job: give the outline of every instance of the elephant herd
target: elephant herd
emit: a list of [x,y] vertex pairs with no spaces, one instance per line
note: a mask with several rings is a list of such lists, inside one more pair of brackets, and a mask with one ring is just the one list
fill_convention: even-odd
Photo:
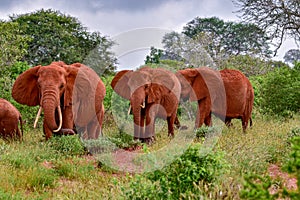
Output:
[[[254,92],[252,86],[247,77],[237,70],[227,69],[218,71],[207,67],[180,70],[175,73],[165,69],[159,68],[142,67],[136,70],[122,70],[115,75],[111,83],[113,90],[120,96],[130,101],[130,108],[133,115],[134,138],[149,143],[155,136],[155,118],[162,118],[168,121],[168,136],[174,136],[174,125],[180,126],[177,115],[177,111],[180,101],[196,101],[198,106],[194,128],[198,128],[204,124],[208,126],[212,126],[212,113],[224,121],[226,125],[231,126],[231,119],[241,119],[244,132],[250,120],[250,127],[252,123],[251,116],[254,98]],[[30,106],[40,106],[34,125],[36,127],[40,113],[44,111],[43,130],[47,141],[54,134],[74,134],[80,132],[85,139],[97,139],[102,133],[102,124],[104,116],[104,99],[106,92],[105,86],[95,71],[85,65],[78,63],[68,65],[61,61],[45,66],[36,66],[27,70],[17,77],[12,89],[12,96],[18,103]],[[10,102],[0,98],[0,134],[2,138],[16,138],[21,139],[23,134],[21,114]],[[17,128],[20,121],[21,131]]]

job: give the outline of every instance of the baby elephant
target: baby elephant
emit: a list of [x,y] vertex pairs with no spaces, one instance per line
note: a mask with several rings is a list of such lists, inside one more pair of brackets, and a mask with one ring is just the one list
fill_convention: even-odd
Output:
[[[6,140],[13,139],[17,139],[22,140],[23,133],[22,120],[20,112],[9,102],[7,100],[0,98],[0,137]],[[21,132],[20,130],[18,126],[18,125],[19,120],[20,122]]]

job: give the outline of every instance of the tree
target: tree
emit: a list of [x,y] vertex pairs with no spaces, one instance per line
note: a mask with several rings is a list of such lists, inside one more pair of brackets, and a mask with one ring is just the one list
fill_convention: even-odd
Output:
[[191,38],[183,34],[173,32],[165,34],[162,41],[165,50],[162,57],[165,59],[177,60],[185,63],[185,66],[192,66],[196,67],[203,66],[209,66],[213,68],[217,68],[216,64],[210,55],[207,51],[205,47],[207,47],[210,42],[210,38],[207,38],[205,34],[200,34],[196,37]]
[[217,17],[207,18],[202,18],[197,17],[186,24],[183,29],[183,33],[191,38],[198,37],[200,33],[204,34],[210,38],[210,42],[207,48],[207,50],[213,58],[220,57],[227,57],[233,55],[247,55],[268,57],[271,53],[269,42],[269,38],[262,29],[257,26],[253,24],[247,23],[225,22]]
[[153,63],[158,64],[160,63],[160,59],[162,55],[163,50],[152,47],[150,49],[150,55],[147,55],[146,57],[145,64]]
[[283,58],[285,62],[292,63],[297,62],[295,61],[300,61],[300,50],[298,49],[291,49],[289,50],[285,53],[285,54]]
[[[86,27],[81,24],[78,19],[61,13],[60,11],[46,10],[43,9],[38,11],[26,14],[9,16],[11,21],[19,24],[20,28],[26,36],[30,36],[32,40],[29,42],[28,53],[23,59],[32,65],[46,65],[52,62],[52,61],[61,60],[67,63],[81,62],[88,61],[88,64],[92,64],[92,69],[104,68],[99,71],[105,71],[106,67],[109,67],[109,72],[115,69],[116,58],[113,55],[109,50],[114,43],[102,35],[98,32],[88,32]],[[99,63],[104,63],[106,66],[99,66]],[[96,58],[98,62],[94,62]]]
[[288,67],[286,64],[280,61],[267,60],[256,57],[253,57],[249,55],[240,55],[236,56],[231,56],[227,59],[222,62],[220,68],[230,68],[237,69],[244,73],[247,77],[266,74],[279,68]]
[[253,23],[260,28],[268,33],[272,39],[278,39],[277,46],[275,50],[275,55],[286,37],[294,38],[296,42],[300,40],[300,0],[232,0],[233,2],[239,9],[237,12],[241,13],[244,20],[248,22]]
[[22,59],[23,57],[27,52],[27,45],[30,40],[31,39],[27,36],[24,37],[23,34],[18,25],[18,23],[10,22],[2,22],[4,21],[0,22],[0,68],[2,71],[5,67],[10,66],[16,62],[17,61]]

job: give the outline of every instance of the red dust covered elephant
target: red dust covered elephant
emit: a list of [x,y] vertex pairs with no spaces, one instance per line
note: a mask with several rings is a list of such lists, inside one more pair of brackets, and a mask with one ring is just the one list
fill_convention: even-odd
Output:
[[151,142],[155,134],[155,120],[157,117],[166,119],[168,123],[168,133],[170,136],[174,136],[174,124],[177,117],[177,110],[179,102],[181,86],[179,81],[173,73],[164,69],[154,69],[149,67],[145,67],[135,71],[131,70],[124,70],[117,73],[111,83],[112,87],[117,94],[126,99],[130,100],[134,121],[134,137],[145,142]]
[[252,121],[251,117],[254,98],[254,92],[251,84],[247,77],[238,70],[225,69],[220,71],[214,70],[207,67],[198,68],[179,70],[176,74],[181,83],[181,97],[183,100],[198,101],[198,109],[195,124],[195,128],[198,128],[204,124],[210,126],[211,124],[211,115],[212,113],[219,117],[227,126],[231,125],[231,119],[237,118],[242,120],[242,127],[245,132],[248,125],[249,119],[252,126]]
[[[250,82],[246,76],[238,70],[228,69],[223,69],[225,70],[220,70],[220,72],[224,85],[226,92],[227,111],[226,112],[225,121],[226,125],[231,126],[231,119],[238,118],[236,119],[241,119],[243,131],[245,131],[250,120],[250,126],[252,126],[252,113],[254,98],[254,91],[252,86]],[[215,112],[218,117],[221,113]]]
[[[20,140],[22,139],[23,133],[23,125],[22,118],[20,113],[11,103],[4,99],[0,98],[0,136],[4,139],[12,139],[16,138]],[[21,131],[18,126],[18,125],[20,121],[20,125]]]
[[62,134],[73,134],[76,132],[76,128],[84,131],[84,138],[91,139],[95,139],[101,134],[101,130],[104,112],[103,100],[106,92],[104,84],[96,73],[91,68],[79,63],[68,65],[63,62],[53,62],[47,66],[36,66],[29,69],[22,73],[16,80],[13,86],[12,93],[13,98],[19,103],[31,106],[35,106],[39,105],[40,109],[35,122],[36,123],[41,111],[44,110],[44,117],[43,128],[46,138],[49,139],[53,133],[58,132]]

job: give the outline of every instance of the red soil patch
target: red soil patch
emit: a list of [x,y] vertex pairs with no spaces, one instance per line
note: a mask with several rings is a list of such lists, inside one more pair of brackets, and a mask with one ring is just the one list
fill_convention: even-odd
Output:
[[[287,173],[286,172],[282,172],[279,166],[274,164],[273,164],[268,168],[269,176],[273,179],[277,179],[281,180],[283,185],[282,186],[288,190],[293,191],[297,190],[297,179],[294,177],[293,177]],[[276,194],[280,189],[280,188],[275,186],[271,186],[269,189],[270,194]]]

